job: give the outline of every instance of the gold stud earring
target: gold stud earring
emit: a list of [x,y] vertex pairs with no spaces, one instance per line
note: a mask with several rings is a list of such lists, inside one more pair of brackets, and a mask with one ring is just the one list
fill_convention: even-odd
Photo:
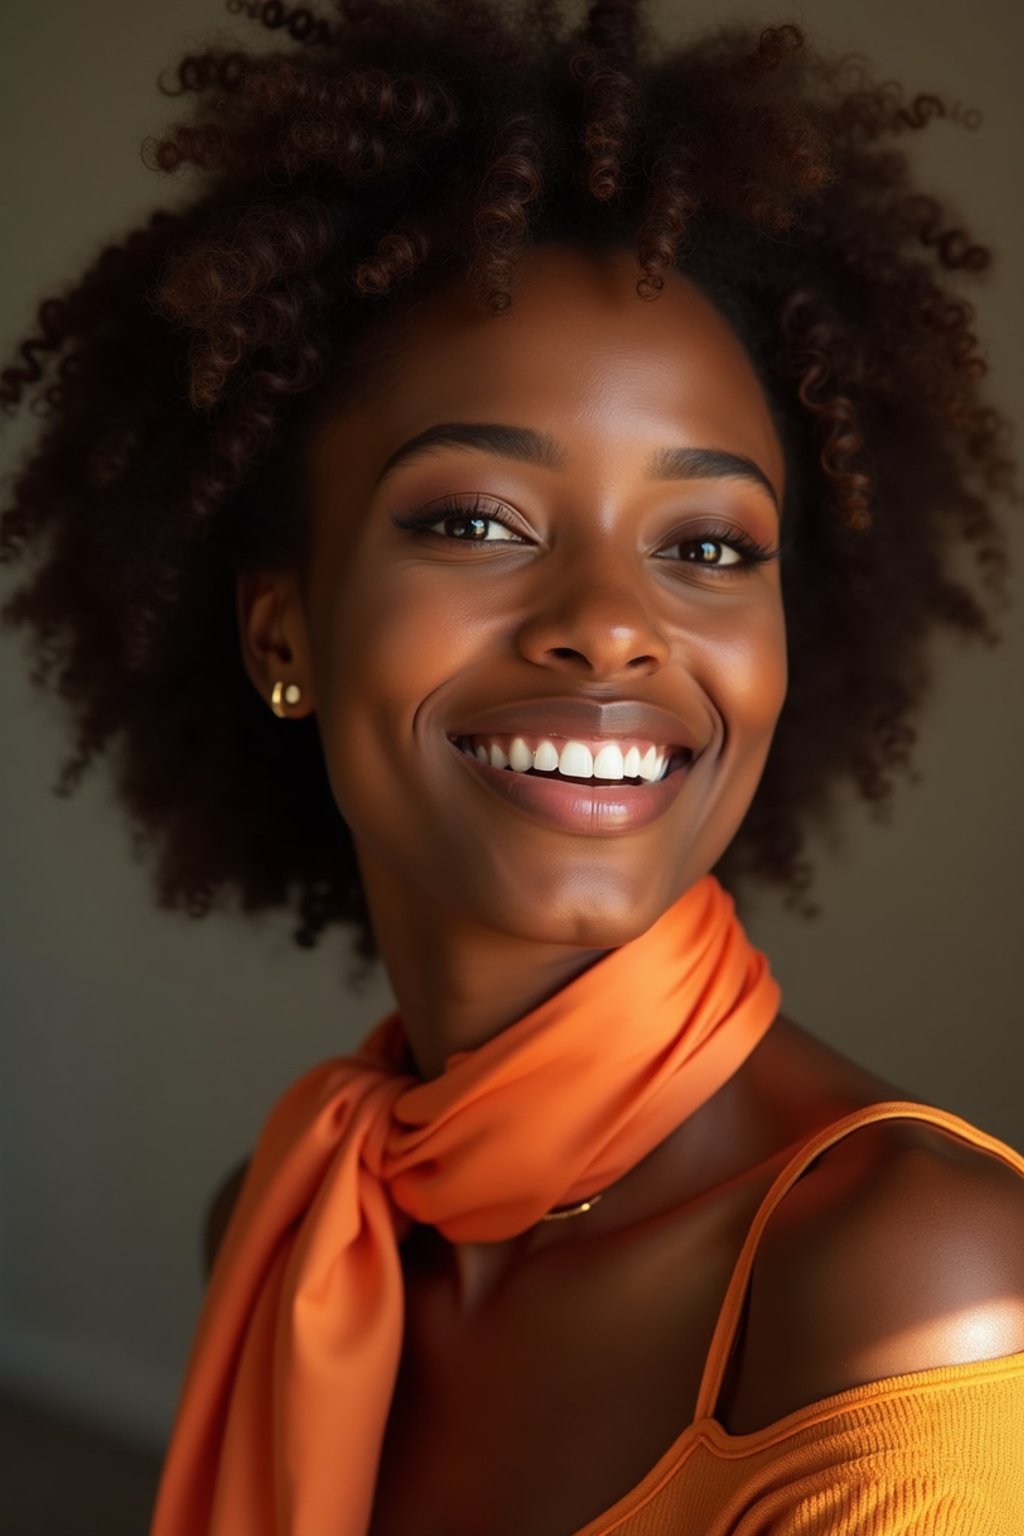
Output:
[[275,714],[283,718],[286,712],[281,706],[282,690],[285,702],[289,704],[296,704],[301,697],[301,688],[294,682],[285,685],[283,680],[278,679],[274,685],[271,698],[271,706]]

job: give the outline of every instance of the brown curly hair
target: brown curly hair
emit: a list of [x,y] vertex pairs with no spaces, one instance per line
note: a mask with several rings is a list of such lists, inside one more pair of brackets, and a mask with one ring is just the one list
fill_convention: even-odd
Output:
[[[915,714],[927,689],[926,636],[939,623],[991,642],[1007,564],[1006,538],[992,504],[1018,502],[1004,419],[979,393],[984,370],[961,285],[989,267],[991,254],[917,185],[896,140],[941,115],[973,119],[941,97],[879,83],[861,57],[820,57],[795,25],[720,28],[685,43],[655,42],[635,0],[596,0],[575,20],[554,0],[335,1],[330,18],[301,7],[229,0],[227,8],[285,36],[276,51],[210,48],[183,56],[163,91],[195,98],[183,121],[143,146],[147,164],[166,174],[194,166],[201,181],[190,198],[104,249],[77,283],[39,306],[35,328],[0,375],[0,402],[9,414],[32,391],[45,424],[16,476],[0,525],[0,561],[46,544],[40,568],[2,607],[3,623],[29,627],[38,686],[52,679],[74,714],[78,740],[54,787],[66,796],[97,752],[116,745],[116,778],[138,848],[156,845],[158,902],[202,917],[225,886],[251,911],[297,903],[296,943],[310,947],[331,921],[354,925],[355,950],[368,963],[378,955],[349,832],[331,796],[314,716],[281,725],[253,687],[241,663],[233,590],[240,570],[301,564],[309,555],[304,449],[314,423],[375,381],[361,361],[405,303],[461,273],[493,315],[511,306],[519,253],[547,239],[635,249],[640,298],[656,301],[668,269],[681,269],[717,303],[743,338],[778,419],[788,466],[782,573],[791,672],[788,696],[753,806],[716,872],[734,887],[747,876],[779,884],[807,911],[807,833],[830,814],[842,780],[881,806],[910,764]],[[954,570],[963,545],[974,552],[974,576]]]

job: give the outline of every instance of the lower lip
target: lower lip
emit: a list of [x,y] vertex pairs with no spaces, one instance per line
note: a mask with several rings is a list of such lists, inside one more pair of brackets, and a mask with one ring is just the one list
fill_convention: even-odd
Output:
[[576,833],[598,835],[628,832],[642,828],[660,818],[675,800],[688,777],[692,761],[679,766],[657,782],[625,786],[611,785],[591,787],[493,767],[466,753],[449,740],[449,744],[471,774],[495,794],[541,824]]

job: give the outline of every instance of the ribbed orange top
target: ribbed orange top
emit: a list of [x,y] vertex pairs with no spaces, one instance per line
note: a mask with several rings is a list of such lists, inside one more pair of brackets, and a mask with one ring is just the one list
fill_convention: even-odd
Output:
[[911,1118],[931,1123],[996,1156],[1024,1176],[1024,1155],[949,1111],[911,1101],[891,1100],[864,1107],[822,1129],[803,1145],[777,1176],[758,1209],[730,1279],[705,1366],[694,1419],[637,1486],[574,1536],[864,1536],[1021,1536],[1024,1531],[1024,1353],[885,1378],[815,1401],[758,1430],[733,1436],[712,1416],[760,1236],[776,1205],[819,1153],[861,1125],[888,1118]]

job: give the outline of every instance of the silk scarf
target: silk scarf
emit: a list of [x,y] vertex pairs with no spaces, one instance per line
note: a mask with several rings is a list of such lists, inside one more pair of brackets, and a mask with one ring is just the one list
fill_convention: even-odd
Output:
[[496,1242],[524,1232],[553,1208],[582,1200],[619,1180],[729,1079],[771,1027],[781,995],[765,956],[747,940],[730,897],[710,874],[691,887],[641,936],[606,953],[552,996],[484,1044],[448,1055],[442,1073],[428,1082],[410,1072],[401,1018],[392,1012],[373,1029],[354,1054],[322,1062],[301,1076],[274,1105],[264,1125],[210,1279],[189,1356],[154,1513],[150,1536],[367,1536],[382,1442],[401,1354],[404,1306],[400,1244],[415,1222],[434,1225],[451,1242]]

